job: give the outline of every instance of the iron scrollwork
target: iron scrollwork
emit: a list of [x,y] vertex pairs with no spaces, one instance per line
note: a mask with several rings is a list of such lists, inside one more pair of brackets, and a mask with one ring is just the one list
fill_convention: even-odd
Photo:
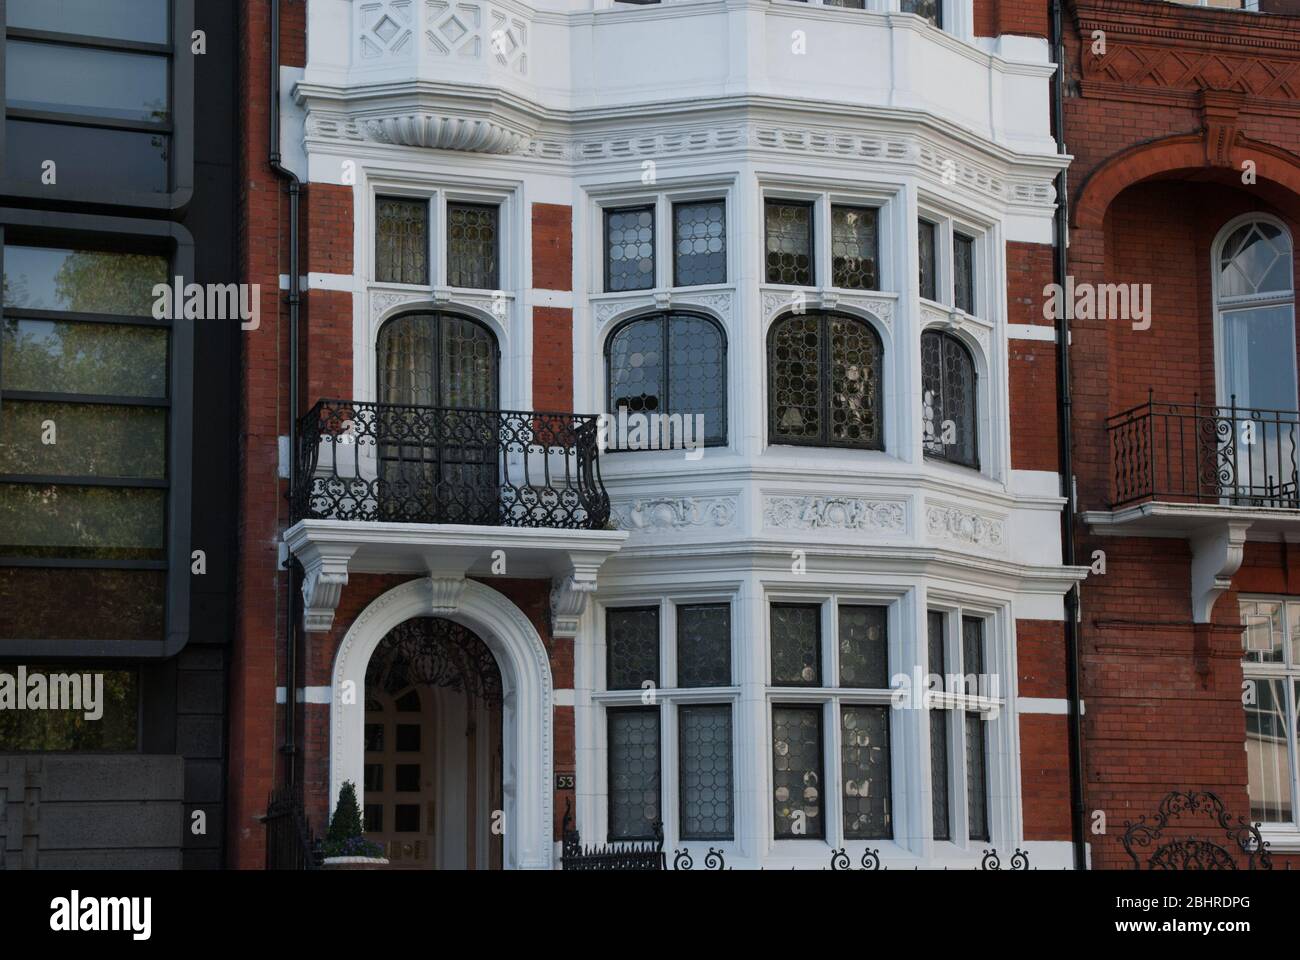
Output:
[[405,621],[392,629],[373,653],[367,668],[367,686],[379,686],[391,695],[412,685],[450,688],[492,705],[500,705],[503,694],[500,670],[491,652],[479,637],[467,628],[453,621],[431,617],[420,617]]
[[1206,838],[1177,836],[1155,846],[1146,862],[1148,870],[1234,870],[1239,868],[1236,854],[1245,859],[1249,869],[1272,870],[1272,862],[1267,843],[1261,836],[1258,823],[1252,823],[1239,816],[1234,821],[1220,798],[1212,792],[1174,791],[1166,795],[1154,815],[1143,815],[1136,821],[1125,821],[1121,842],[1135,869],[1143,869],[1138,852],[1158,843],[1173,821],[1196,816],[1207,818],[1223,831],[1227,846]]

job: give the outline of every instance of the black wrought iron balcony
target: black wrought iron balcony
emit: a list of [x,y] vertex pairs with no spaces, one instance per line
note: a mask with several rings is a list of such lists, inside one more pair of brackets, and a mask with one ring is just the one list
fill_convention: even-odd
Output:
[[1234,401],[1228,406],[1148,402],[1108,418],[1114,482],[1112,508],[1147,500],[1219,505],[1300,509],[1300,472],[1297,467],[1297,435],[1300,430],[1300,412],[1240,407]]
[[292,496],[294,520],[315,519],[603,530],[609,521],[610,503],[599,473],[597,416],[563,413],[460,409],[322,399],[300,420],[298,439],[298,482]]

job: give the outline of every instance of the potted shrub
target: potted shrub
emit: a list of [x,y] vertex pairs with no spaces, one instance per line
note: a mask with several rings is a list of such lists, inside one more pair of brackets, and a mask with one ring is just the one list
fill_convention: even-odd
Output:
[[374,869],[389,864],[381,845],[363,837],[362,813],[357,798],[354,784],[349,781],[342,785],[336,807],[330,822],[324,845],[325,858],[323,864],[326,869]]

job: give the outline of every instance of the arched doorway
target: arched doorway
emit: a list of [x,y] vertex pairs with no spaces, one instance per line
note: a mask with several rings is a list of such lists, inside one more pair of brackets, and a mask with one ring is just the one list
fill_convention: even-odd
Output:
[[506,868],[549,869],[554,859],[553,728],[554,693],[548,653],[530,619],[508,598],[485,584],[463,579],[433,577],[410,580],[377,597],[358,616],[344,636],[335,659],[332,688],[337,692],[331,706],[330,769],[330,801],[333,805],[344,782],[363,784],[365,757],[365,677],[373,652],[394,627],[415,617],[442,617],[469,628],[489,648],[499,669],[502,685],[501,727],[503,838],[502,866]]
[[502,866],[502,680],[492,652],[470,628],[440,617],[416,617],[394,626],[375,649],[366,668],[365,711],[365,752],[363,806],[367,838],[382,844],[393,868],[480,869]]

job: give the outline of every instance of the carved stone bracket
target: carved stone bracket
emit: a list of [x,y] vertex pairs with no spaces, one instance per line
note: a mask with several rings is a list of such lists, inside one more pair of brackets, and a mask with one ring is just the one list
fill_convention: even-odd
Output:
[[467,582],[464,578],[442,577],[430,576],[429,581],[431,592],[431,610],[434,616],[446,616],[456,612],[459,607]]
[[1231,585],[1231,579],[1242,563],[1246,534],[1251,525],[1250,521],[1226,521],[1192,537],[1191,591],[1193,619],[1194,623],[1210,623],[1215,602]]
[[352,545],[308,543],[299,551],[298,557],[304,568],[302,591],[304,603],[304,618],[303,629],[308,632],[327,632],[331,627],[343,587],[348,583],[348,563],[356,548]]
[[576,638],[579,621],[586,607],[587,597],[596,591],[598,564],[575,562],[569,575],[554,578],[550,597],[551,607],[552,635],[557,638]]
[[1207,165],[1233,167],[1231,153],[1238,134],[1238,115],[1244,99],[1242,94],[1223,90],[1202,89],[1200,93],[1200,105],[1202,113]]

